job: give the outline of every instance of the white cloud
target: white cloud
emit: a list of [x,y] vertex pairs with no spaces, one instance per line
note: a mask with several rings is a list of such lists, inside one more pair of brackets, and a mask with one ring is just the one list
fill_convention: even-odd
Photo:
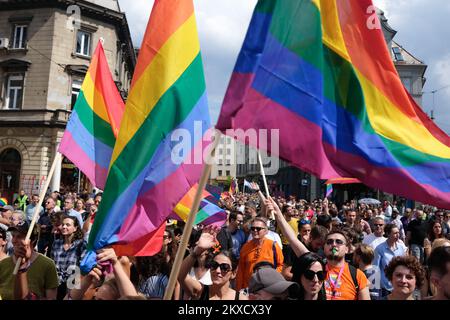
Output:
[[[212,120],[216,121],[224,94],[238,54],[244,39],[251,16],[257,0],[195,0],[194,3],[202,54],[204,65],[207,88]],[[145,30],[153,5],[153,1],[143,0],[120,0],[121,9],[126,13],[135,47],[140,47]]]

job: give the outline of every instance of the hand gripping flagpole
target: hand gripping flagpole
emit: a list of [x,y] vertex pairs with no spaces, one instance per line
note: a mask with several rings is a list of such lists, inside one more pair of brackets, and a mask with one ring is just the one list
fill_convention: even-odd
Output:
[[[44,200],[45,195],[48,188],[54,172],[57,164],[62,161],[62,154],[58,152],[57,151],[49,172],[43,188],[40,190],[39,201],[34,210],[33,217],[31,222],[26,236],[25,241],[29,240],[35,224],[36,224],[37,217],[38,219],[40,209]],[[20,266],[22,262],[22,258],[18,258],[15,267],[13,271],[13,275],[17,275]]]
[[171,300],[178,276],[184,256],[184,252],[186,251],[189,239],[191,235],[196,215],[202,198],[202,194],[210,175],[211,165],[215,155],[215,150],[219,142],[220,136],[221,135],[220,131],[216,130],[212,149],[211,153],[205,161],[204,168],[199,183],[194,200],[185,225],[181,241],[180,242],[170,275],[169,280],[164,296],[163,300]]

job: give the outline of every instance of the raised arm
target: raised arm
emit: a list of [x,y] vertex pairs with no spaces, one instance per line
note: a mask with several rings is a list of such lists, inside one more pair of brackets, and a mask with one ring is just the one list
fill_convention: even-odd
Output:
[[90,271],[88,275],[82,277],[80,287],[78,288],[71,289],[64,299],[67,300],[83,300],[87,291],[90,290],[94,290],[94,288],[101,284],[102,272],[99,268],[95,267],[94,269]]
[[287,239],[292,249],[295,253],[298,258],[309,251],[304,245],[297,237],[293,230],[287,222],[282,214],[280,209],[274,200],[270,196],[266,201],[266,209],[271,211],[273,210],[275,214],[276,221],[283,234]]
[[29,239],[28,241],[23,240],[20,246],[15,247],[15,254],[16,258],[22,258],[22,263],[17,274],[15,279],[14,292],[14,300],[20,300],[27,299],[30,293],[29,289],[28,284],[27,272],[31,264],[31,260],[30,262],[32,252]]
[[179,272],[178,276],[178,280],[183,290],[187,292],[192,298],[197,299],[200,297],[203,289],[203,285],[196,279],[190,276],[189,273],[195,262],[205,251],[213,247],[216,242],[216,238],[217,234],[220,229],[212,226],[209,226],[204,228],[200,237],[195,247],[191,249],[191,253],[184,259]]
[[100,263],[110,260],[113,266],[114,274],[118,286],[119,292],[121,297],[128,296],[137,296],[138,294],[133,284],[129,278],[117,256],[113,248],[104,248],[97,251],[97,261]]

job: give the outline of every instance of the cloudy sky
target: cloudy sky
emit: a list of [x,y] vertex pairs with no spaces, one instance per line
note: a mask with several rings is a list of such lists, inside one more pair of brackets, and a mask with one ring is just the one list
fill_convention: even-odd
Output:
[[[450,28],[446,27],[450,13],[450,0],[435,0],[431,1],[419,0],[374,0],[375,4],[385,11],[391,27],[398,31],[395,40],[419,59],[425,62],[428,66],[426,74],[427,81],[423,92],[429,92],[449,85],[449,87],[436,92],[433,105],[432,94],[425,94],[423,109],[428,113],[433,109],[437,124],[446,132],[450,133],[450,47],[448,43],[450,36]],[[217,119],[224,94],[237,56],[241,46],[255,5],[258,0],[194,0],[209,100],[213,123]],[[135,47],[140,47],[143,36],[153,4],[153,0],[119,0],[121,8],[126,13]]]

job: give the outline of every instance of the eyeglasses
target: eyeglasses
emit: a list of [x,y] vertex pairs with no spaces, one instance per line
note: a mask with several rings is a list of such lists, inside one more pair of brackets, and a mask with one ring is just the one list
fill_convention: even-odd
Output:
[[310,270],[306,270],[303,275],[304,275],[306,279],[311,281],[315,279],[316,274],[319,281],[324,281],[325,277],[325,275],[323,271],[313,272],[315,271]]
[[250,230],[253,231],[259,232],[260,231],[266,228],[262,227],[251,227]]
[[219,267],[221,272],[224,273],[228,273],[232,268],[229,264],[225,263],[223,263],[219,264],[219,263],[215,261],[210,261],[212,262],[209,262],[207,267],[212,271],[217,270],[218,266]]
[[343,240],[339,239],[327,239],[326,242],[327,245],[334,245],[332,244],[336,243],[336,245],[340,246],[345,244]]
[[165,240],[169,238],[169,236],[168,235],[164,235],[163,238]]

